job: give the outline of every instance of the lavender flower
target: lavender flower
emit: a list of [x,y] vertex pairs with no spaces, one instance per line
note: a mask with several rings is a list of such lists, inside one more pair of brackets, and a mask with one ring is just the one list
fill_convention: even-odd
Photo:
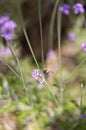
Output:
[[84,13],[85,11],[83,6],[84,5],[80,3],[76,3],[73,7],[74,14]]
[[35,69],[32,73],[32,77],[37,80],[40,84],[43,84],[45,80],[44,77],[43,73],[40,73],[38,69]]
[[85,53],[86,51],[86,42],[83,42],[82,44],[82,48]]
[[0,56],[6,56],[11,54],[11,52],[9,48],[7,46],[6,48],[0,49]]
[[75,34],[73,32],[69,32],[67,36],[68,38],[68,40],[73,41],[75,41]]
[[17,26],[17,24],[13,21],[8,21],[1,26],[1,31],[0,31],[3,38],[7,39],[5,40],[10,40],[14,38],[14,33],[13,33]]
[[63,14],[68,15],[70,14],[70,5],[65,3],[64,5],[63,3],[63,5],[59,7],[59,9]]
[[0,19],[0,26],[7,22],[8,20],[9,22],[10,17],[9,19],[9,15],[3,15],[5,16],[1,16]]
[[41,84],[43,84],[45,80],[44,77],[42,77],[38,79],[38,82]]
[[53,50],[49,50],[47,54],[47,57],[51,57],[51,56],[55,55],[55,51]]
[[39,74],[39,70],[37,69],[35,69],[32,73],[32,77],[36,79],[38,78]]

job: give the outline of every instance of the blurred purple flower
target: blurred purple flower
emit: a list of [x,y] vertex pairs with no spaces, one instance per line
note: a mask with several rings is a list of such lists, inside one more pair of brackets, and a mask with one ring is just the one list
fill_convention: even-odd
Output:
[[9,48],[8,47],[4,47],[6,48],[0,49],[0,56],[6,56],[11,54],[11,52]]
[[16,95],[14,95],[13,99],[14,101],[18,101],[18,96]]
[[45,80],[44,78],[44,74],[42,73],[39,74],[38,82],[41,84],[43,84]]
[[75,41],[75,37],[76,38],[74,33],[73,32],[69,32],[67,36],[68,38],[68,40],[73,41]]
[[82,48],[85,53],[86,51],[86,42],[83,42],[82,44]]
[[47,54],[47,57],[51,57],[51,56],[55,55],[55,51],[53,50],[49,50]]
[[75,3],[77,4],[73,5],[73,8],[74,14],[84,13],[85,11],[83,5],[84,4],[79,3]]
[[13,21],[9,20],[11,21],[8,21],[1,26],[1,31],[0,32],[3,38],[7,39],[5,40],[10,40],[14,38],[14,33],[13,33],[17,26],[17,24]]
[[39,70],[37,69],[35,69],[32,73],[32,77],[36,79],[38,78],[39,74]]
[[63,14],[68,15],[70,14],[70,5],[65,3],[63,5],[59,7],[59,9]]
[[44,77],[45,76],[41,73],[40,73],[38,69],[35,69],[32,73],[32,77],[37,80],[40,84],[43,84],[45,80]]
[[45,80],[43,79],[45,78],[39,78],[38,81],[40,84],[43,84]]
[[3,15],[5,16],[1,16],[0,19],[0,26],[4,24],[5,22],[9,21],[9,15]]

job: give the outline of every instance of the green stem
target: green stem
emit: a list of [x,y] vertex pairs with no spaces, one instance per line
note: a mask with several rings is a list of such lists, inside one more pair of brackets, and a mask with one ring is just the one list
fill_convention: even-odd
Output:
[[44,69],[44,52],[43,39],[42,27],[42,23],[41,12],[41,0],[38,0],[38,8],[39,20],[40,31],[41,43],[41,58],[43,66]]
[[83,86],[84,88],[83,83],[81,83],[81,94],[80,98],[81,96],[80,104],[81,116],[82,114],[83,110],[82,112],[83,108],[83,104],[84,98],[83,100],[84,96],[84,90]]
[[19,15],[21,22],[21,23],[25,37],[29,47],[34,60],[36,64],[38,69],[39,69],[39,66],[35,56],[33,50],[31,46],[30,41],[29,39],[25,28],[23,19],[20,6],[18,0],[16,1]]
[[74,69],[70,75],[67,76],[69,77],[65,78],[67,79],[63,81],[66,82],[67,82],[68,79],[71,78],[72,75],[78,71],[78,70],[81,66],[86,60],[86,58],[82,60],[78,66]]
[[53,33],[54,29],[54,24],[56,16],[55,18],[55,16],[57,11],[57,7],[59,2],[59,0],[56,0],[53,11],[51,17],[49,31],[49,46],[50,44],[49,49],[53,49],[53,37],[54,31]]
[[53,91],[47,82],[45,80],[45,83],[49,90],[52,95],[56,105],[58,106],[58,103],[54,93],[53,92]]
[[18,72],[16,72],[16,71],[6,60],[6,58],[5,60],[2,56],[2,58],[4,62],[13,73],[21,80],[20,75],[19,76]]
[[[26,93],[27,101],[28,99],[27,87],[23,76],[23,74],[21,68],[21,66],[18,58],[15,53],[15,52],[12,47],[8,42],[7,44],[9,47],[16,62],[16,63],[18,66],[19,71],[23,85],[24,89]],[[29,101],[28,100],[28,102],[29,102]]]
[[63,83],[62,70],[62,63],[61,50],[61,13],[58,9],[57,16],[57,30],[58,44],[58,53],[59,67],[60,81],[60,86],[61,96],[61,100],[63,104],[64,95],[63,97],[63,94],[64,90]]

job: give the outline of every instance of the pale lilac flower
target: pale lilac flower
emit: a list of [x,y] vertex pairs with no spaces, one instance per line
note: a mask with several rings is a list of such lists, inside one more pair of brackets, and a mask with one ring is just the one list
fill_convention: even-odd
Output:
[[79,3],[75,3],[77,4],[73,5],[73,8],[74,14],[84,13],[85,11],[84,6],[83,8],[83,4]]
[[3,38],[7,39],[5,40],[10,40],[14,39],[14,30],[16,29],[17,25],[14,21],[8,21],[2,25],[1,28],[0,32]]
[[43,73],[41,71],[40,73],[38,69],[35,69],[32,73],[32,77],[37,80],[40,84],[43,84],[45,80],[44,77]]
[[45,78],[39,78],[38,81],[40,84],[43,84],[45,80],[43,79]]
[[84,119],[86,119],[86,113],[85,115],[81,115],[80,117]]
[[3,15],[5,16],[1,16],[0,19],[0,26],[7,22],[8,20],[9,22],[10,17],[9,19],[9,15]]
[[73,32],[69,32],[67,36],[68,40],[73,41],[75,41],[75,37],[76,38],[74,33]]
[[0,56],[6,56],[11,54],[11,52],[9,48],[8,47],[4,47],[6,48],[0,49]]
[[47,57],[51,57],[51,56],[55,55],[55,51],[53,50],[49,50],[47,54]]
[[83,42],[82,44],[82,48],[85,53],[86,51],[86,42]]
[[68,15],[70,14],[70,5],[65,3],[63,5],[59,7],[59,9],[63,14]]
[[41,73],[39,75],[38,82],[41,84],[43,84],[45,80],[44,75],[45,74]]
[[14,95],[13,98],[14,101],[18,101],[18,96],[16,95]]
[[37,69],[35,69],[32,73],[32,77],[36,79],[38,78],[39,74],[39,70]]

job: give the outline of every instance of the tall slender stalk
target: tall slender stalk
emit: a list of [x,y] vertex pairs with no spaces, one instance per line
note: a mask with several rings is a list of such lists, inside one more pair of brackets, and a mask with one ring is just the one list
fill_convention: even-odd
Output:
[[18,57],[17,57],[15,52],[11,45],[8,43],[8,42],[7,40],[7,45],[8,45],[13,56],[15,60],[19,70],[20,75],[23,85],[26,95],[28,103],[29,102],[28,97],[27,87],[25,82],[21,68],[21,67]]
[[66,78],[66,80],[64,80],[64,83],[68,81],[68,79],[70,79],[73,74],[77,72],[82,65],[86,62],[86,58],[84,58],[77,67],[73,70],[71,74],[67,76],[69,77]]
[[63,83],[62,70],[62,63],[61,50],[61,13],[58,9],[57,16],[57,30],[58,44],[58,53],[59,67],[60,81],[60,86],[61,96],[61,100],[63,104],[63,98],[64,100],[63,94],[64,90]]
[[15,72],[17,71],[13,68],[12,64],[11,66],[4,57],[2,57],[3,63],[5,63],[10,70],[17,76],[15,77],[18,77],[20,81],[22,81],[20,76],[18,72]]
[[82,112],[83,108],[84,95],[84,86],[82,82],[81,84],[81,93],[80,100],[81,98],[80,103],[80,104],[81,116],[83,113],[82,114],[83,110]]
[[43,67],[44,69],[44,49],[43,40],[43,36],[42,23],[42,19],[41,14],[42,16],[41,11],[41,0],[38,0],[38,8],[39,20],[40,32],[41,44],[41,59]]
[[30,41],[27,34],[24,24],[23,17],[21,12],[21,8],[18,0],[16,1],[19,15],[21,23],[25,37],[29,47],[34,60],[38,69],[39,69],[39,66],[34,53],[30,43]]
[[57,7],[59,2],[59,0],[56,0],[53,11],[51,17],[49,31],[49,40],[48,38],[49,45],[49,49],[53,49],[53,35],[54,31],[53,33],[54,29],[55,16],[57,11]]
[[56,106],[58,106],[58,104],[57,100],[53,91],[47,82],[45,80],[45,84],[46,86],[49,90],[52,95],[53,98],[55,102]]

